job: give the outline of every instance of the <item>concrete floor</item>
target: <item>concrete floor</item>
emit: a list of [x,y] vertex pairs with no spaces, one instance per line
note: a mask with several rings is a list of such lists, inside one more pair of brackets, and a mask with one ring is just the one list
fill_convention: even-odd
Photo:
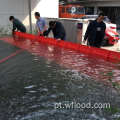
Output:
[[[120,52],[120,43],[118,43],[112,46],[106,46],[100,48],[104,49],[112,51],[119,52]],[[83,43],[81,44],[86,45],[86,42],[85,44]]]
[[114,46],[110,46],[102,47],[103,49],[112,50],[110,51],[120,52],[120,43],[115,44]]

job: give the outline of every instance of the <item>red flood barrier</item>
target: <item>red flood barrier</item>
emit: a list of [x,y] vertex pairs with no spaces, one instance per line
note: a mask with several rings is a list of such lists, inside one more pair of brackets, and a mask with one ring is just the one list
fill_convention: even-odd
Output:
[[78,44],[77,44],[70,42],[65,42],[66,44],[66,48],[70,48],[69,49],[80,51],[79,50],[80,45]]
[[120,53],[116,52],[110,52],[109,57],[108,55],[108,60],[115,63],[118,62],[116,63],[120,64]]
[[91,47],[90,49],[90,53],[88,54],[95,56],[95,57],[99,57],[105,60],[108,60],[108,57],[111,51],[106,50],[102,49],[96,48]]
[[78,44],[66,41],[58,41],[52,38],[46,38],[42,36],[37,36],[30,34],[23,33],[19,32],[15,32],[15,36],[18,37],[19,37],[32,40],[34,41],[43,42],[41,43],[49,44],[65,48],[73,50],[78,51],[81,53],[82,53],[95,57],[104,59],[104,60],[116,63],[119,63],[120,65],[120,53],[107,50],[97,48],[85,46],[85,45]]

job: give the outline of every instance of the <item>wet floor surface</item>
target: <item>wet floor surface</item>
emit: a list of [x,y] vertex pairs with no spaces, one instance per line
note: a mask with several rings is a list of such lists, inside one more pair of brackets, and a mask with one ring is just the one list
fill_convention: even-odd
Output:
[[[120,96],[119,91],[114,89],[111,86],[104,84],[109,82],[109,77],[110,76],[105,76],[109,73],[113,74],[110,77],[114,81],[119,82],[120,71],[118,65],[113,64],[105,61],[89,57],[74,51],[63,49],[49,45],[40,44],[37,42],[32,43],[32,42],[28,40],[20,41],[13,41],[12,38],[8,38],[4,41],[0,41],[0,60],[3,59],[13,53],[22,48],[26,49],[0,64],[0,120],[115,120],[120,118],[120,110],[119,112],[120,104]],[[78,105],[78,103],[91,103],[92,105],[95,103],[100,103],[102,104],[109,103],[110,108],[93,109],[93,108],[88,109],[86,108],[78,108],[78,106],[68,106],[70,107],[66,108],[66,104],[71,105],[71,103]],[[61,109],[58,103],[62,104]]]

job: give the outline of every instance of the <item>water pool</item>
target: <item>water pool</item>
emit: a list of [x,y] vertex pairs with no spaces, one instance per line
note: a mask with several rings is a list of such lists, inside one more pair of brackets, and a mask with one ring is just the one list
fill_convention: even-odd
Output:
[[[71,50],[63,49],[54,46],[42,44],[28,40],[15,41],[11,38],[4,38],[4,40],[0,42],[0,58],[1,60],[12,54],[19,50],[24,49],[21,52],[12,56],[0,63],[0,120],[114,120],[118,119],[120,115],[120,110],[119,112],[120,104],[120,96],[119,91],[112,88],[109,84],[109,76],[105,75],[112,72],[112,81],[119,83],[120,70],[118,65],[107,62],[103,60],[90,57]],[[109,103],[111,107],[110,109],[90,109],[68,108],[62,108],[56,109],[57,102],[63,105],[68,104],[74,103],[99,103],[103,104],[105,103]]]

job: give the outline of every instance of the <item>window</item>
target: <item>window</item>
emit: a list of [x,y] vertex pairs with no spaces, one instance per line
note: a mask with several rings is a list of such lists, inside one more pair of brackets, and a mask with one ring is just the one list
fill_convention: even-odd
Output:
[[76,14],[85,14],[85,8],[81,7],[77,7]]
[[79,14],[77,15],[81,14],[85,14],[85,8],[81,7],[76,7],[72,6],[74,7],[67,8],[67,12],[73,14]]

